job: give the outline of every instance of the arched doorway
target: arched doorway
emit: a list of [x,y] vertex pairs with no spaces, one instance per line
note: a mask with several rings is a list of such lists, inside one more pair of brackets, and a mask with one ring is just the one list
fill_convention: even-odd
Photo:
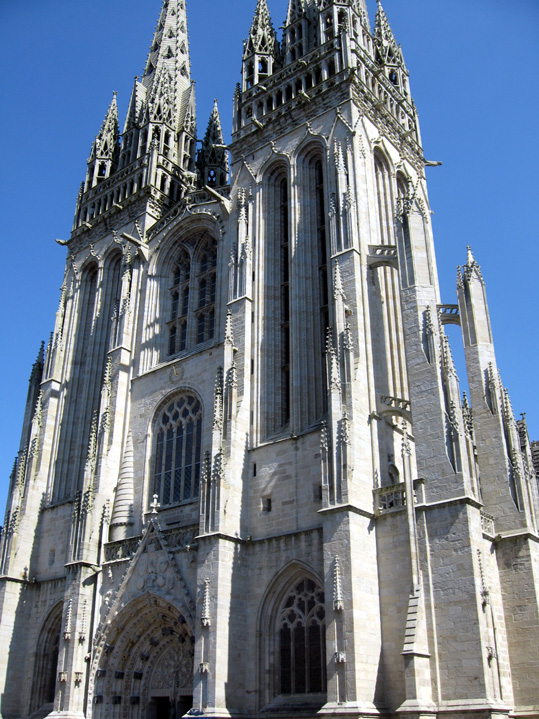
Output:
[[63,604],[60,602],[51,610],[46,619],[41,630],[38,640],[34,667],[30,711],[31,715],[48,704],[52,708],[55,696],[55,690],[62,619]]
[[166,601],[153,595],[148,594],[128,604],[112,623],[106,634],[92,679],[92,719],[107,719],[111,717],[124,717],[128,719],[178,719],[192,707],[194,636],[191,628],[181,611]]

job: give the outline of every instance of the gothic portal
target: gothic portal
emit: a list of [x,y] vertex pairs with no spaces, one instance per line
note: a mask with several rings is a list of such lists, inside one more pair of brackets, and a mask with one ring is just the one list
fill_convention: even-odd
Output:
[[[0,716],[7,718],[177,719],[186,715],[212,717],[470,717],[539,717],[539,546],[538,443],[530,443],[524,420],[516,421],[497,368],[484,279],[470,248],[457,275],[457,304],[440,298],[418,119],[403,55],[380,4],[372,32],[364,0],[291,0],[281,36],[277,37],[265,0],[259,0],[243,52],[242,76],[234,95],[232,142],[226,146],[216,104],[203,139],[198,142],[185,0],[164,0],[144,73],[136,82],[121,132],[115,95],[96,138],[79,193],[54,331],[32,369],[22,439],[12,477],[0,557]],[[470,392],[462,397],[445,328],[449,323],[461,326]]]

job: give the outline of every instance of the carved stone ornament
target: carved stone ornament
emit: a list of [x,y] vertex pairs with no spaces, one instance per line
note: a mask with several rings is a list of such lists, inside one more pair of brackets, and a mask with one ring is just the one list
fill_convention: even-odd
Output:
[[334,611],[339,612],[343,611],[344,607],[342,592],[340,559],[337,554],[334,561],[333,602],[333,607]]

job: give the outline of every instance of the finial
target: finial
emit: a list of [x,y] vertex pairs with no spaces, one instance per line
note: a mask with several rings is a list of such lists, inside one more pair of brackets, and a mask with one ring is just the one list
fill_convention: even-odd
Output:
[[161,505],[158,501],[158,494],[154,494],[152,503],[150,505],[151,510],[152,510],[151,514],[158,514],[158,509],[159,509]]

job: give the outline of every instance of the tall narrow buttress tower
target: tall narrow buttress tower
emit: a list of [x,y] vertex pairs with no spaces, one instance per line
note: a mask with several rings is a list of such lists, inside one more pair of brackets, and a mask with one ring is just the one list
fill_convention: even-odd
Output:
[[[136,79],[121,135],[115,93],[91,152],[77,204],[54,329],[32,368],[21,441],[12,475],[0,557],[0,716],[4,719],[169,719],[189,715],[211,717],[357,717],[539,718],[539,565],[537,443],[530,443],[524,419],[517,422],[497,368],[484,279],[470,248],[457,277],[457,303],[440,297],[420,132],[404,57],[380,2],[372,30],[364,0],[290,0],[281,35],[275,30],[267,0],[252,1],[253,20],[246,16],[241,81],[235,86],[232,143],[225,143],[216,101],[205,132],[197,135],[185,0],[164,0],[143,76]],[[445,325],[461,325],[470,393],[461,395]]]

